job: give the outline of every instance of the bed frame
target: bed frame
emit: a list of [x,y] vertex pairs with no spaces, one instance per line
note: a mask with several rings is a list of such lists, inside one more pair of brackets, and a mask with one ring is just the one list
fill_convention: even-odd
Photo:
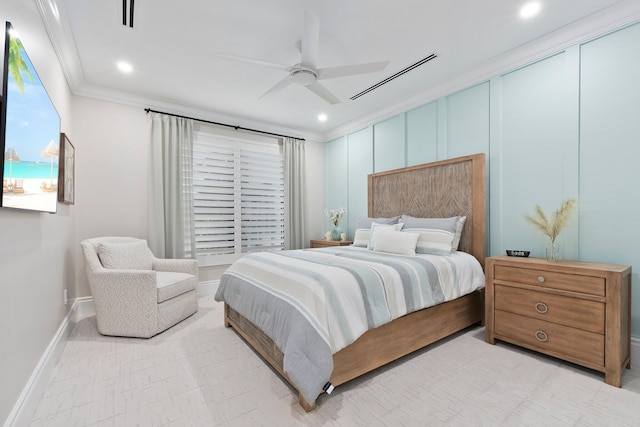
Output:
[[[484,267],[486,244],[485,169],[485,154],[478,154],[368,175],[368,217],[390,217],[403,214],[419,217],[447,217],[466,214],[467,218],[462,234],[459,249],[474,255]],[[333,355],[334,368],[330,381],[333,386],[337,386],[472,325],[483,321],[484,293],[479,291],[454,300],[408,314],[367,332],[350,345]],[[231,327],[295,388],[283,370],[283,355],[271,338],[225,303],[225,326]],[[315,408],[315,402],[306,402],[299,392],[299,404],[308,412]]]

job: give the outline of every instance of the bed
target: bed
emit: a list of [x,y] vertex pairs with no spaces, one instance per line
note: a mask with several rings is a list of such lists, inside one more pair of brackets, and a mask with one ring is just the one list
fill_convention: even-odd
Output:
[[[483,290],[477,290],[435,305],[389,318],[393,320],[371,322],[372,314],[367,312],[370,328],[351,343],[334,346],[336,339],[324,336],[304,314],[305,306],[295,311],[287,296],[275,297],[266,294],[259,281],[251,276],[251,262],[262,265],[268,276],[273,264],[280,263],[291,271],[287,284],[278,283],[282,288],[295,289],[297,274],[317,274],[310,271],[296,271],[298,259],[327,270],[342,268],[349,262],[361,263],[351,269],[369,266],[373,254],[363,248],[325,248],[274,254],[263,254],[245,261],[243,265],[223,275],[215,300],[224,301],[224,325],[232,328],[298,391],[299,403],[307,411],[314,409],[316,397],[325,389],[330,389],[472,325],[483,321]],[[420,218],[442,218],[465,215],[466,221],[461,236],[458,250],[474,257],[481,271],[484,264],[486,216],[485,203],[485,158],[484,153],[368,175],[368,216],[374,218],[404,214]],[[324,376],[329,377],[324,387],[314,388]],[[377,306],[369,311],[381,317],[385,316]],[[367,271],[368,276],[386,276],[380,268],[375,275]],[[311,310],[317,308],[313,300],[305,307]],[[267,299],[270,306],[266,309],[260,306]],[[328,309],[318,308],[320,315],[333,309]],[[396,259],[389,258],[388,264],[397,263]],[[282,275],[273,274],[274,278],[282,280]],[[368,288],[368,292],[375,293],[377,288]],[[290,342],[303,342],[293,347]],[[381,289],[389,285],[380,283]]]

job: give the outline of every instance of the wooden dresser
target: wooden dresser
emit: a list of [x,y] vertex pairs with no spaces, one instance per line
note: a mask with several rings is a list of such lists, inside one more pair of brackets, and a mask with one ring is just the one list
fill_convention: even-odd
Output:
[[499,256],[485,259],[486,280],[485,303],[486,342],[494,344],[496,339],[505,341],[578,364],[604,373],[606,383],[617,387],[621,387],[621,376],[624,369],[630,366],[631,267],[622,265],[569,261],[550,263],[543,259]]
[[352,241],[337,241],[317,240],[310,240],[310,248],[317,248],[333,246],[346,246],[350,245],[354,242]]

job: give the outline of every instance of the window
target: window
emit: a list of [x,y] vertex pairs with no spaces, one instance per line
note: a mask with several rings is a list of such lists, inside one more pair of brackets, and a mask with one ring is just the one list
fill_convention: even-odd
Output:
[[203,132],[194,132],[193,161],[193,183],[194,223],[197,255],[203,265],[229,264],[248,252],[271,250],[282,250],[284,245],[284,166],[279,144],[247,141]]

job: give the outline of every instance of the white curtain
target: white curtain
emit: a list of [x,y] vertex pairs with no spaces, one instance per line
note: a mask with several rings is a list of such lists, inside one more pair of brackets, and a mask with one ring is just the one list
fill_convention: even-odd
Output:
[[149,247],[158,258],[195,258],[195,244],[193,228],[193,198],[192,187],[193,165],[193,120],[162,114],[150,112],[149,189]]
[[283,138],[283,154],[285,169],[284,175],[285,181],[285,249],[301,249],[305,247],[305,193],[304,189],[305,185],[305,154],[304,141],[292,138]]

